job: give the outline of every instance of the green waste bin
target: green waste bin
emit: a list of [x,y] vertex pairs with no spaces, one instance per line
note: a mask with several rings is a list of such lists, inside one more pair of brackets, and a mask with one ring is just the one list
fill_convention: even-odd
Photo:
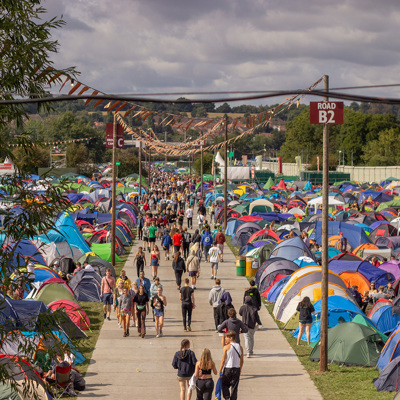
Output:
[[246,276],[246,257],[242,256],[237,256],[236,261],[236,276]]

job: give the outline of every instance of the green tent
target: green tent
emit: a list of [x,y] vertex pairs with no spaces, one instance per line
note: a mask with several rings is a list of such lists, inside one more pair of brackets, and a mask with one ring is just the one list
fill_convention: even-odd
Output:
[[300,312],[296,311],[283,327],[284,330],[297,330],[295,329],[299,327],[299,313]]
[[[93,243],[91,246],[92,251],[96,253],[97,256],[104,260],[111,262],[111,243]],[[115,259],[116,263],[121,261],[120,257],[116,254],[115,255]]]
[[381,203],[378,207],[376,211],[378,212],[386,208],[392,208],[399,209],[400,207],[400,200],[399,198],[395,198],[394,200],[387,202]]
[[[328,362],[335,362],[347,365],[356,365],[374,367],[378,360],[381,350],[383,346],[383,342],[379,334],[369,327],[355,322],[348,322],[337,325],[328,330]],[[311,352],[310,361],[320,361],[320,343],[318,343]]]
[[269,177],[268,180],[263,187],[263,189],[270,189],[273,185],[274,187],[275,183],[273,179],[271,178],[273,177]]
[[57,283],[51,283],[44,286],[35,297],[35,300],[41,301],[47,305],[56,300],[67,300],[71,301],[76,302],[75,297],[71,293],[63,284]]
[[90,186],[85,185],[78,183],[73,182],[71,183],[72,182],[68,183],[67,182],[67,187],[68,185],[69,189],[79,192],[91,192],[91,190]]
[[269,259],[272,252],[272,251],[276,245],[276,243],[267,243],[259,248],[259,256],[260,264],[258,265],[262,265],[265,261]]
[[260,221],[256,221],[254,222],[262,228],[260,229],[263,229],[267,227],[267,225],[271,224],[270,223],[269,221],[263,220],[258,220]]
[[243,215],[248,215],[249,207],[250,207],[250,203],[246,202],[248,203],[245,203],[238,205],[234,207],[234,210],[242,214]]
[[364,325],[369,327],[373,330],[378,334],[380,335],[381,339],[385,342],[387,341],[388,337],[378,330],[372,322],[363,315],[362,314],[358,314],[352,319],[352,323],[353,322]]
[[116,194],[126,194],[136,192],[138,192],[138,188],[129,187],[119,186],[116,189]]

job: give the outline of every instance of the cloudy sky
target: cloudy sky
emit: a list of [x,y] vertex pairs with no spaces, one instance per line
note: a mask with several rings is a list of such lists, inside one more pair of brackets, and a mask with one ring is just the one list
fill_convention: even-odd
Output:
[[[60,41],[60,52],[53,58],[57,67],[75,66],[81,73],[79,80],[106,93],[142,93],[208,91],[282,90],[306,88],[325,74],[330,75],[330,87],[337,87],[399,83],[400,42],[398,38],[400,22],[400,9],[396,0],[234,0],[47,0],[42,3],[51,15],[62,15],[67,25],[53,34]],[[363,94],[400,97],[400,88],[358,91]],[[264,100],[261,104],[271,104],[273,100]]]

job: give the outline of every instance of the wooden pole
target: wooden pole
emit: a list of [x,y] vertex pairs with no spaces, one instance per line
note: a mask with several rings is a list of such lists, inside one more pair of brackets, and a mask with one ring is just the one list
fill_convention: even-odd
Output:
[[151,168],[151,148],[149,148],[149,156],[148,171],[148,184],[150,188],[151,182],[150,174]]
[[[328,218],[329,206],[328,202],[329,198],[329,128],[328,124],[324,124],[323,129],[323,185],[322,190],[323,194],[322,207],[322,269],[321,292],[321,325],[320,348],[320,372],[325,372],[328,370],[327,363],[328,325]],[[329,92],[329,77],[324,74],[324,91]],[[324,102],[328,102],[328,96],[324,97]]]
[[139,205],[140,208],[140,203],[142,188],[142,164],[141,166],[142,160],[142,143],[143,142],[139,141],[139,203],[138,201]]
[[203,146],[201,143],[201,199],[203,199]]
[[117,126],[118,126],[116,118],[116,113],[114,113],[113,134],[113,138],[112,161],[112,215],[111,238],[111,264],[115,267],[115,246],[116,240],[115,236],[116,216],[116,166],[117,156],[116,152],[117,148]]
[[225,157],[224,170],[224,230],[226,230],[227,226],[227,184],[228,180],[227,171],[228,163],[228,159],[227,155],[228,155],[227,149],[228,145],[228,117],[229,116],[225,115],[225,142],[224,151]]

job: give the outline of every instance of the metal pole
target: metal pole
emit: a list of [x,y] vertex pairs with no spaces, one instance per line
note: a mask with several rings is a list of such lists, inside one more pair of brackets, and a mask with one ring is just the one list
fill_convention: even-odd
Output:
[[140,203],[142,188],[142,151],[142,143],[143,142],[139,141],[139,201],[138,203],[140,208]]
[[112,162],[112,215],[111,238],[111,264],[115,267],[115,245],[116,241],[115,237],[116,215],[116,166],[117,152],[116,154],[117,146],[117,127],[118,125],[116,119],[116,113],[114,113],[113,136]]
[[201,199],[203,199],[203,146],[201,143]]
[[190,153],[189,155],[189,175],[193,174],[192,173],[191,164],[191,159],[192,155]]
[[227,184],[228,178],[227,173],[228,159],[227,155],[228,139],[228,117],[229,116],[225,115],[225,142],[224,151],[225,155],[224,172],[224,230],[226,230],[227,226]]
[[[326,372],[328,368],[327,365],[327,350],[328,328],[328,216],[329,182],[329,128],[328,124],[324,124],[323,129],[323,185],[322,189],[323,193],[322,210],[322,268],[321,273],[322,277],[321,282],[321,325],[320,348],[320,372]],[[324,91],[329,92],[329,76],[324,75]],[[324,97],[324,102],[328,101],[328,96]]]

